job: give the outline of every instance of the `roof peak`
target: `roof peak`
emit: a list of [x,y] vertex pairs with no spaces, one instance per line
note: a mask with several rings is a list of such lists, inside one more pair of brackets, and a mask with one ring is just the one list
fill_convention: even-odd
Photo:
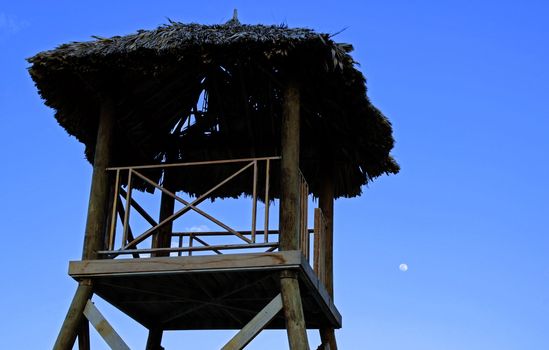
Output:
[[233,11],[233,15],[232,19],[226,22],[225,25],[241,25],[240,21],[238,19],[238,10],[235,8]]

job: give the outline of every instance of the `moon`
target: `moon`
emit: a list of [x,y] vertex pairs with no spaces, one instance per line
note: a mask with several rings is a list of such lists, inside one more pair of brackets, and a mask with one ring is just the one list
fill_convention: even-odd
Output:
[[404,263],[403,263],[399,265],[399,270],[403,272],[406,272],[408,269],[408,265]]

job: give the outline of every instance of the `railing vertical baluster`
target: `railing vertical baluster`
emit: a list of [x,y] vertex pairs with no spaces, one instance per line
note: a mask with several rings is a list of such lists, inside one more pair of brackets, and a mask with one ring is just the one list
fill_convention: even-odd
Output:
[[[190,233],[189,236],[189,248],[192,248],[193,246],[193,233]],[[188,256],[192,256],[192,250],[189,250],[188,255]]]
[[129,217],[131,206],[131,195],[132,189],[131,185],[132,175],[132,170],[131,167],[128,171],[128,178],[126,198],[126,206],[124,216],[123,228],[122,247],[126,246],[129,223]]
[[254,160],[253,173],[253,193],[252,214],[252,218],[251,239],[254,244],[256,241],[256,223],[257,201],[257,182],[258,164],[257,160]]
[[117,204],[119,189],[119,184],[120,170],[117,169],[116,172],[114,187],[114,194],[112,210],[109,236],[108,245],[109,250],[113,250],[114,248],[116,230],[117,218]]
[[269,199],[269,181],[270,163],[270,159],[266,159],[266,168],[265,189],[265,208],[264,229],[264,242],[269,242],[269,206],[270,208]]
[[[183,247],[183,235],[180,235],[179,238],[178,243],[178,247],[181,248]],[[178,256],[182,256],[182,251],[179,251],[178,254]]]

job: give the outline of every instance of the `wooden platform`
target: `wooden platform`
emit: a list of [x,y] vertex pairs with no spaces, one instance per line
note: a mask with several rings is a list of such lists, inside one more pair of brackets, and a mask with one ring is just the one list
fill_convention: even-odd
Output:
[[[307,328],[315,329],[325,326],[341,328],[341,316],[331,300],[326,290],[300,251],[285,251],[281,252],[245,254],[231,254],[211,256],[171,257],[131,259],[114,259],[79,261],[70,262],[69,273],[75,279],[92,278],[95,293],[146,327],[161,325],[165,330],[232,329],[240,329],[280,292],[279,279],[280,269],[293,269],[299,272],[300,287]],[[284,319],[281,312],[266,328],[271,329],[285,329]]]

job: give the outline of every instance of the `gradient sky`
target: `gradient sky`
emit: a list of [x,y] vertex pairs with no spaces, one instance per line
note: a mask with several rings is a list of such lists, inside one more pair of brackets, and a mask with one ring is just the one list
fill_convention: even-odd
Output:
[[[222,23],[231,18],[233,8],[238,8],[241,22],[304,26],[332,34],[346,28],[335,39],[355,45],[354,57],[367,77],[370,98],[392,121],[397,142],[393,153],[403,169],[399,175],[377,179],[360,198],[335,202],[335,301],[343,316],[344,328],[337,332],[340,349],[405,350],[549,350],[549,156],[549,20],[549,5],[543,1],[443,1],[426,0],[360,1],[59,1],[0,1],[0,183],[0,224],[4,250],[0,255],[3,276],[0,289],[0,349],[46,349],[52,346],[77,284],[66,274],[68,261],[80,258],[91,172],[91,167],[84,159],[82,146],[55,124],[52,110],[43,105],[26,70],[26,57],[69,41],[89,40],[91,35],[108,36],[131,33],[138,29],[150,29],[167,22],[166,17],[183,22]],[[234,332],[205,332],[166,333],[164,344],[167,349],[218,349]],[[144,348],[146,330],[96,298],[98,306],[132,348]],[[286,333],[272,331],[261,334],[248,349],[285,349]],[[91,330],[94,350],[108,348]],[[317,332],[310,332],[311,346],[317,346]],[[399,270],[401,262],[410,265],[407,273]]]

